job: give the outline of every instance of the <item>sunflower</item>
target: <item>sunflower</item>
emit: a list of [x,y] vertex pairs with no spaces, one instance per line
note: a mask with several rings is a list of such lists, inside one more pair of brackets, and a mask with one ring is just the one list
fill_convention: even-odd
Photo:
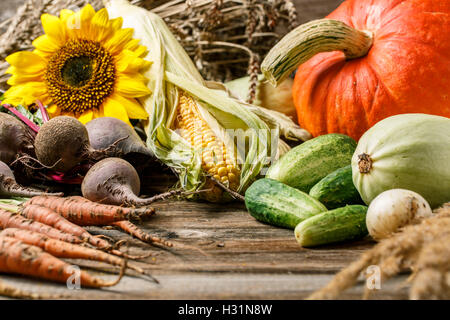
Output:
[[6,72],[13,75],[7,82],[11,87],[6,91],[4,103],[30,105],[38,99],[48,106],[47,110],[50,116],[67,115],[75,117],[84,123],[98,117],[106,116],[118,118],[128,123],[130,119],[147,119],[148,114],[136,99],[146,96],[151,93],[146,85],[147,79],[140,73],[145,69],[150,67],[150,63],[142,58],[147,52],[146,47],[140,45],[138,40],[132,38],[133,29],[122,28],[122,18],[110,19],[105,8],[96,12],[91,5],[86,5],[79,12],[63,9],[58,17],[43,13],[41,20],[45,34],[32,41],[35,50],[31,52],[25,51],[14,53],[5,59],[11,65]]

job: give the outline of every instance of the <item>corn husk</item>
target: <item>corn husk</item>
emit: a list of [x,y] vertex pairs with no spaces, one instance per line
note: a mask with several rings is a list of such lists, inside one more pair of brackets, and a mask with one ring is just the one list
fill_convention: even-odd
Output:
[[[149,49],[146,59],[152,61],[152,65],[145,75],[148,79],[152,95],[141,101],[150,116],[146,129],[148,146],[157,157],[177,173],[182,187],[190,191],[200,189],[206,181],[206,174],[202,171],[200,150],[196,150],[174,130],[174,126],[180,94],[184,92],[193,97],[204,120],[206,120],[216,136],[223,141],[230,153],[236,155],[236,161],[241,168],[240,185],[237,192],[243,193],[249,184],[274,160],[290,148],[278,138],[282,132],[290,134],[290,138],[301,142],[309,137],[309,133],[301,129],[281,113],[268,112],[261,108],[247,104],[232,97],[222,84],[214,82],[205,82],[185,51],[177,41],[163,20],[158,16],[144,9],[130,4],[124,0],[106,0],[105,5],[111,18],[123,17],[124,27],[134,28],[134,37],[141,40],[141,44]],[[237,143],[234,135],[237,131],[240,137],[245,137],[244,144]]]

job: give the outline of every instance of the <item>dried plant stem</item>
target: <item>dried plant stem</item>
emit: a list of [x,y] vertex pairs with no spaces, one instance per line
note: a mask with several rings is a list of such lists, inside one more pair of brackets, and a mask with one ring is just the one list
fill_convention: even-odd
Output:
[[362,255],[360,259],[354,262],[337,274],[328,285],[311,295],[308,299],[336,299],[341,292],[354,285],[359,275],[369,266],[376,265],[380,267],[382,280],[388,279],[404,270],[410,270],[414,271],[412,287],[410,293],[410,299],[439,298],[449,298],[449,289],[448,276],[450,272],[450,249],[448,245],[450,240],[450,203],[436,211],[436,216],[423,220],[420,224],[407,226],[401,231],[388,238],[381,241],[373,248]]

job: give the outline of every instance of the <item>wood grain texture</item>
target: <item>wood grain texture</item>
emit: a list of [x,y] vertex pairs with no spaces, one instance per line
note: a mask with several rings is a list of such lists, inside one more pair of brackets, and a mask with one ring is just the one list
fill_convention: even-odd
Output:
[[[164,250],[145,244],[114,229],[102,229],[91,226],[90,231],[95,234],[104,234],[116,240],[123,239],[129,240],[127,245],[129,254],[140,254],[153,250],[155,255],[137,264],[152,273],[161,283],[157,285],[138,277],[128,276],[117,286],[109,289],[72,291],[61,285],[27,279],[20,277],[2,275],[0,279],[21,288],[39,292],[63,293],[72,299],[302,299],[328,282],[334,274],[354,260],[365,250],[373,246],[373,242],[366,239],[356,242],[321,247],[316,249],[303,249],[298,246],[291,230],[277,228],[258,222],[249,215],[242,204],[236,203],[224,205],[178,201],[165,201],[155,204],[158,214],[150,220],[139,224],[148,232],[171,240],[175,243],[193,246],[202,249],[207,255],[192,249],[178,249]],[[373,295],[373,299],[400,299],[407,298],[407,290],[397,288],[406,277],[399,277],[383,285],[382,290]],[[75,260],[70,262],[99,275],[99,271],[118,272],[117,268],[95,262]],[[342,294],[341,299],[360,299],[365,283],[361,281],[360,285]]]
[[[68,290],[66,286],[15,276],[0,274],[0,279],[19,288],[39,292],[63,293],[70,299],[302,299],[331,280],[334,274],[354,260],[365,250],[373,246],[373,242],[367,239],[356,242],[310,249],[302,249],[297,245],[292,231],[269,226],[256,221],[247,213],[243,205],[238,203],[218,205],[180,201],[164,201],[155,205],[158,213],[154,218],[139,225],[148,232],[181,244],[195,246],[206,252],[206,257],[196,250],[180,249],[167,251],[143,243],[114,229],[109,230],[92,227],[90,231],[95,234],[104,234],[117,240],[124,239],[128,240],[128,254],[140,254],[153,250],[155,255],[138,264],[152,273],[160,282],[159,286],[137,276],[127,276],[115,287],[101,290],[83,289],[78,291]],[[340,4],[342,0],[295,0],[300,23],[324,17]],[[382,290],[373,293],[373,299],[407,299],[407,288],[400,286],[407,276],[400,276],[382,285]],[[97,275],[112,279],[119,269],[100,263],[74,260],[70,261]],[[159,177],[143,178],[143,189],[150,193],[158,191],[173,184],[175,180],[164,175]],[[342,295],[341,299],[359,299],[362,295],[364,284],[362,280],[356,287],[349,290]],[[12,0],[8,8],[19,5],[21,1]],[[5,14],[11,14],[12,10],[3,10],[1,18],[6,18]]]

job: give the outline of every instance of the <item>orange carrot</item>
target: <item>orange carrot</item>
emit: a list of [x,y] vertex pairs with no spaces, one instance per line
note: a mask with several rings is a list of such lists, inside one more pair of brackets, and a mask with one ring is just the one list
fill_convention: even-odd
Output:
[[38,293],[26,291],[16,288],[1,281],[0,282],[0,296],[4,296],[16,299],[57,299],[62,298],[65,296],[63,295],[53,295],[45,293]]
[[24,218],[18,214],[7,211],[0,209],[0,229],[12,228],[16,228],[34,231],[40,233],[44,234],[51,238],[71,243],[83,243],[84,241],[78,237],[71,234],[66,233],[52,227],[39,222]]
[[168,247],[173,247],[172,243],[162,239],[161,238],[152,236],[141,229],[129,221],[123,220],[124,221],[120,221],[112,223],[113,226],[116,226],[135,237],[144,242],[152,244],[153,243],[159,243]]
[[98,237],[94,237],[83,228],[69,221],[65,218],[52,210],[48,208],[36,205],[29,205],[20,209],[20,213],[25,217],[42,223],[78,237],[89,242],[91,244],[98,248],[108,250],[112,249],[112,248],[108,241],[105,240]]
[[[74,277],[73,269],[71,265],[43,251],[41,248],[26,244],[17,239],[4,236],[0,238],[0,272],[19,274],[35,277],[58,282],[65,283]],[[117,280],[110,282],[105,281],[102,279],[94,277],[84,271],[80,271],[80,285],[94,288],[115,286],[120,281],[124,274],[126,267],[126,260],[125,260],[119,277]]]
[[152,208],[127,208],[111,205],[99,204],[78,196],[64,198],[52,196],[38,196],[30,199],[25,205],[26,206],[33,204],[43,206],[52,209],[70,221],[79,225],[83,226],[98,225],[109,225],[114,222],[124,220],[145,218],[154,214],[155,210]]
[[[81,246],[50,238],[42,234],[36,232],[14,228],[7,228],[0,232],[0,237],[8,237],[17,239],[29,245],[37,246],[46,252],[58,258],[77,259],[84,259],[104,262],[116,266],[120,266],[124,264],[122,259],[107,253],[94,249]],[[146,274],[144,270],[134,265],[128,264],[129,268],[141,274]]]

